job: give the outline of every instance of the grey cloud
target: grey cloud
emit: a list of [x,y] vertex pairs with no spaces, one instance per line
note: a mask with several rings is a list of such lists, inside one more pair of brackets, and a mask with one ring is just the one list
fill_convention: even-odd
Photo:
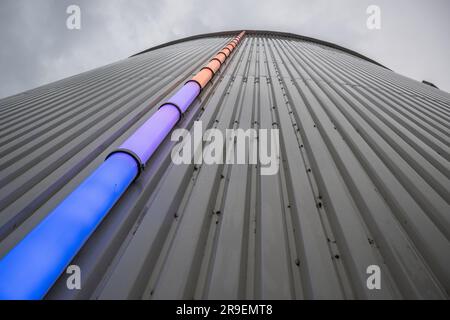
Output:
[[[394,1],[379,0],[303,1],[297,0],[275,1],[237,0],[222,1],[178,0],[152,1],[126,0],[42,0],[38,1],[24,0],[1,0],[0,5],[0,98],[122,59],[132,54],[158,44],[190,35],[231,29],[262,29],[292,32],[333,42],[366,55],[400,73],[419,81],[426,79],[438,85],[442,90],[450,91],[450,44],[447,33],[450,28],[450,22],[446,15],[450,12],[450,4],[447,0],[419,1],[398,0]],[[82,29],[78,31],[68,30],[65,26],[67,15],[65,11],[70,4],[80,5],[82,12]],[[366,9],[371,3],[381,6],[382,28],[378,32],[366,29]]]

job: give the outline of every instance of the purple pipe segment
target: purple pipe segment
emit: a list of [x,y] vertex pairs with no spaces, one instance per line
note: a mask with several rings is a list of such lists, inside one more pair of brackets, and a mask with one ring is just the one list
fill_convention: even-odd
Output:
[[194,100],[199,94],[201,89],[198,83],[194,81],[188,81],[183,87],[170,98],[166,102],[174,104],[179,107],[182,113],[184,113]]
[[136,130],[118,149],[127,149],[134,152],[139,157],[141,164],[145,164],[164,139],[178,121],[180,117],[180,113],[176,107],[172,105],[164,105]]

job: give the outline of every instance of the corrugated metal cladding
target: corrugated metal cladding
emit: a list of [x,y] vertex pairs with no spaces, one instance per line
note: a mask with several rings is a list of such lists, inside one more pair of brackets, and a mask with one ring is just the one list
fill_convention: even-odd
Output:
[[[73,261],[82,269],[82,289],[69,291],[66,287],[67,274],[63,274],[45,298],[54,299],[123,299],[128,298],[261,299],[388,299],[417,298],[448,299],[450,290],[450,147],[450,94],[401,76],[356,54],[310,39],[269,32],[248,32],[242,43],[183,118],[179,126],[191,129],[195,119],[203,120],[203,128],[276,128],[280,129],[281,165],[277,175],[263,176],[256,165],[174,165],[169,155],[174,144],[169,138],[152,158],[148,167],[109,214]],[[0,257],[6,253],[142,123],[157,109],[158,105],[186,81],[236,34],[223,33],[179,41],[101,68],[50,84],[0,101],[1,140],[0,179]],[[366,285],[368,265],[378,265],[381,269],[381,290],[369,290]]]

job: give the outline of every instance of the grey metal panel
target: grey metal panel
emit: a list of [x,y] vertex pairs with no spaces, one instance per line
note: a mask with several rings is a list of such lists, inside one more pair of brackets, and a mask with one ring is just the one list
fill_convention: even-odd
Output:
[[[152,158],[147,168],[105,219],[73,261],[82,268],[82,290],[68,291],[62,276],[48,294],[49,299],[143,298],[228,299],[246,298],[295,299],[387,299],[416,298],[448,299],[450,287],[450,94],[399,75],[352,52],[309,39],[282,34],[251,31],[178,125],[191,131],[194,120],[202,120],[204,128],[278,128],[280,132],[280,170],[275,176],[262,176],[258,165],[173,165],[169,155],[175,143],[167,139]],[[230,39],[231,34],[225,33],[190,38],[161,46],[119,62],[47,85],[0,101],[0,256],[4,255],[117,146],[154,112],[156,106],[179,87]],[[382,269],[382,290],[368,290],[366,268],[374,263]]]

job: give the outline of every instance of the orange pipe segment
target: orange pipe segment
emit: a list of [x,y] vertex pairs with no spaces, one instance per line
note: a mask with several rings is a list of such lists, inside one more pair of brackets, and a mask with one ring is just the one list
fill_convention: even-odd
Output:
[[213,58],[209,62],[206,66],[201,69],[190,81],[197,82],[200,86],[203,89],[213,77],[215,73],[219,70],[221,66],[230,55],[232,51],[236,48],[239,43],[241,38],[245,34],[244,30],[236,37]]
[[224,62],[227,56],[224,54],[226,53],[220,52],[213,58],[219,59],[217,60],[220,60],[221,63],[225,63]]
[[214,73],[215,74],[219,69],[221,65],[221,63],[220,62],[216,60],[211,60],[213,61],[210,61],[206,67],[210,68]]
[[213,76],[213,74],[211,70],[209,69],[203,69],[193,77],[192,80],[195,81],[200,84],[201,88],[203,89]]
[[219,52],[225,55],[227,58],[229,56],[229,52],[226,50],[223,49]]
[[[225,53],[227,57],[231,54],[231,50],[227,47],[225,47],[222,49],[222,53],[223,51]],[[227,50],[229,51],[224,51]]]

